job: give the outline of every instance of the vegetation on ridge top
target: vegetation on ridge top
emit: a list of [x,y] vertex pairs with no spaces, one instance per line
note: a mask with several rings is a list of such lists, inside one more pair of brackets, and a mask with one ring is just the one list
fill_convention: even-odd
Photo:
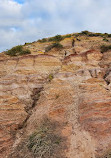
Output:
[[65,35],[61,36],[63,35],[57,35],[53,37],[48,38],[44,38],[40,40],[37,41],[41,43],[48,42],[59,42],[64,39],[67,38],[69,38],[73,35],[70,34]]
[[[57,35],[53,37],[45,38],[44,38],[40,40],[37,41],[41,43],[50,42],[56,42],[50,45],[51,46],[46,47],[45,52],[47,52],[51,50],[52,48],[56,48],[60,49],[64,47],[59,43],[59,42],[65,39],[66,38],[75,37],[78,41],[77,37],[79,36],[94,37],[102,37],[103,39],[103,41],[108,42],[109,42],[109,39],[107,38],[111,38],[111,34],[105,33],[96,33],[90,32],[86,30],[85,31],[81,31],[80,33],[69,34],[63,35]],[[31,51],[28,49],[23,48],[23,46],[21,45],[17,45],[19,46],[16,46],[12,48],[9,50],[5,51],[5,54],[11,56],[17,56],[22,55],[31,54]],[[102,53],[103,53],[109,50],[110,48],[111,50],[111,46],[107,46],[103,45],[100,48]],[[31,43],[26,43],[23,45],[28,45],[33,43],[33,42]],[[80,42],[80,39],[79,40]]]
[[24,49],[22,45],[17,45],[19,46],[16,46],[5,52],[6,55],[13,56],[17,56],[22,55],[31,54],[31,51],[28,49]]
[[57,35],[53,37],[45,38],[44,38],[40,40],[37,41],[41,43],[47,42],[51,42],[52,41],[57,42],[61,42],[59,41],[66,39],[64,38],[69,38],[75,36],[75,37],[80,36],[96,37],[103,37],[104,39],[103,40],[107,42],[108,40],[105,38],[110,38],[111,36],[111,34],[105,33],[96,33],[85,30],[86,31],[81,31],[80,33],[76,33],[63,35]]

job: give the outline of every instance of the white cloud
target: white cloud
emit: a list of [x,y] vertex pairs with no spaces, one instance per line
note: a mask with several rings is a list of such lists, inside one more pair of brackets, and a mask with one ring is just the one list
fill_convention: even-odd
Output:
[[39,38],[50,36],[58,34],[62,34],[81,31],[84,30],[89,30],[97,32],[107,32],[111,33],[110,29],[111,25],[111,23],[109,19],[111,12],[110,8],[111,4],[110,0],[76,0],[27,0],[22,4],[17,3],[13,0],[0,0],[0,38],[1,36],[0,45],[0,51],[2,51],[15,45],[22,44],[29,41],[33,41],[38,39]]

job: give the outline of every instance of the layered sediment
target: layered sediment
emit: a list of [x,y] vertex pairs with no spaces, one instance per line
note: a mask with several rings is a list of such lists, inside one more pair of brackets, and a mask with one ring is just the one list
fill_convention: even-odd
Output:
[[101,54],[100,47],[102,44],[106,44],[101,37],[96,37],[82,38],[81,41],[76,41],[73,49],[72,44],[72,37],[64,39],[60,42],[63,46],[63,48],[59,49],[54,48],[48,52],[45,52],[45,48],[52,43],[50,42],[42,43],[36,42],[26,46],[24,46],[31,50],[31,54],[18,57],[11,57],[7,56],[3,53],[0,54],[0,158],[25,158],[23,157],[31,158],[36,157],[31,149],[29,149],[27,145],[29,138],[41,125],[46,118],[51,122],[51,134],[60,137],[60,141],[51,154],[47,155],[47,151],[41,158],[93,158],[103,157],[106,155],[110,154],[111,148],[111,87],[110,83],[111,79],[111,50]]

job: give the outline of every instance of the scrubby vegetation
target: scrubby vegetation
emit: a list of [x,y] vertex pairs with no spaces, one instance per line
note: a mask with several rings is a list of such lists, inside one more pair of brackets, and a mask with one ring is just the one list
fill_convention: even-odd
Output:
[[96,158],[111,158],[111,151],[108,151],[105,155],[98,157]]
[[64,39],[63,38],[61,35],[56,35],[56,36],[48,38],[44,38],[40,40],[37,41],[41,43],[53,41],[58,42]]
[[[35,131],[29,136],[24,138],[21,143],[18,144],[14,151],[14,152],[11,153],[9,157],[12,158],[12,157],[23,158],[66,158],[63,151],[67,149],[67,145],[66,140],[67,138],[61,135],[61,132],[60,132],[56,129],[61,128],[62,124],[58,123],[60,122],[50,120],[46,115],[40,123],[39,121],[39,126],[35,127]],[[38,122],[37,123],[38,125]]]
[[25,43],[24,45],[29,45],[33,43],[27,42],[29,43]]
[[111,34],[108,34],[108,37],[111,37]]
[[57,158],[61,157],[62,158],[62,156],[63,155],[60,155],[64,153],[60,153],[60,150],[62,146],[61,145],[62,140],[63,142],[63,138],[54,132],[56,127],[55,123],[52,123],[49,119],[45,119],[38,129],[31,135],[30,134],[29,140],[27,145],[29,150],[33,153],[34,157],[43,158],[49,158],[54,157],[52,158]]
[[4,53],[7,55],[12,56],[16,56],[28,54],[31,54],[31,51],[27,49],[23,48],[23,46],[21,45],[17,45],[19,46],[16,46],[9,50]]
[[111,34],[105,33],[96,33],[90,32],[86,30],[84,31],[83,31],[77,34],[81,35],[85,35],[91,37],[99,37],[99,36],[104,38],[111,37]]
[[53,41],[58,42],[64,39],[63,38],[61,35],[56,35],[56,36],[49,38],[48,41]]
[[86,30],[87,31],[83,31],[79,34],[85,35],[89,35],[90,33],[90,32]]
[[111,34],[105,33],[96,33],[85,30],[86,31],[83,31],[79,33],[70,34],[64,35],[57,35],[53,37],[48,38],[44,38],[40,40],[37,41],[41,43],[48,42],[61,42],[59,41],[66,39],[64,38],[69,38],[73,36],[76,37],[80,36],[83,35],[81,36],[95,37],[103,37],[104,42],[105,41],[107,41],[109,40],[105,38],[111,38]]
[[44,38],[40,40],[38,40],[38,42],[43,43],[48,41],[46,40],[48,39]]
[[66,34],[68,35],[63,35],[63,39],[68,38],[69,38],[73,35],[69,34]]
[[107,38],[103,38],[103,41],[108,42],[109,40]]
[[86,31],[83,31],[79,33],[70,34],[64,35],[57,35],[53,37],[48,38],[44,38],[40,40],[37,41],[41,43],[48,42],[61,42],[59,41],[66,39],[64,38],[69,38],[74,36],[76,39],[78,36],[82,36],[95,37],[103,37],[103,40],[107,42],[108,42],[108,39],[106,38],[111,38],[111,34],[105,33],[96,33],[85,30]]
[[47,52],[51,50],[53,48],[55,48],[60,49],[64,47],[59,43],[53,43],[53,44],[48,46],[45,48],[45,52]]
[[111,45],[103,45],[100,47],[101,53],[108,52],[106,51],[111,50]]
[[67,38],[69,38],[73,35],[70,34],[65,35],[61,36],[62,35],[57,35],[53,37],[48,38],[44,38],[40,40],[37,41],[41,43],[48,42],[59,42],[64,39]]

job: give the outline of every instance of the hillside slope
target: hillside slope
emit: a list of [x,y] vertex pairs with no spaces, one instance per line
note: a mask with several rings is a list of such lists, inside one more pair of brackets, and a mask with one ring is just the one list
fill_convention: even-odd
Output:
[[[110,85],[111,77],[111,51],[109,47],[103,51],[99,48],[104,45],[109,46],[111,43],[111,38],[107,36],[107,40],[100,36],[96,37],[91,37],[87,35],[80,34],[78,37],[74,35],[66,36],[66,37],[55,42],[53,39],[49,41],[39,41],[24,45],[25,50],[27,48],[32,52],[30,54],[19,56],[10,56],[3,53],[0,54],[0,126],[0,158],[106,158],[106,157],[110,158],[111,148],[111,83]],[[54,43],[58,43],[56,45],[53,46]]]

